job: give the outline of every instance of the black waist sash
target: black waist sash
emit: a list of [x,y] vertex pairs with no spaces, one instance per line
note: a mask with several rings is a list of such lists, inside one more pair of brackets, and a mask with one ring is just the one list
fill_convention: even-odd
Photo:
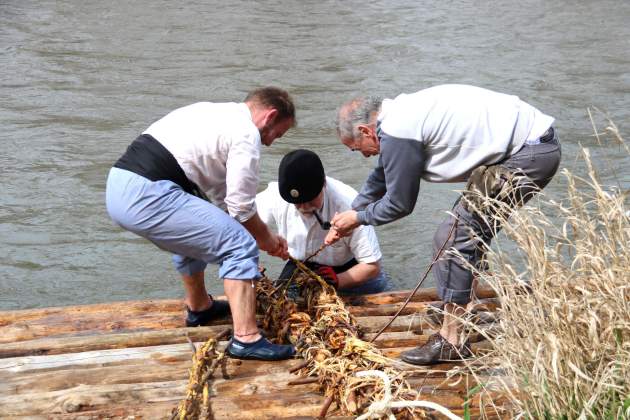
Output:
[[142,134],[134,140],[121,157],[113,166],[115,167],[133,172],[152,181],[167,180],[175,183],[188,193],[209,201],[205,195],[197,185],[187,177],[175,158],[161,143],[151,136],[147,134]]

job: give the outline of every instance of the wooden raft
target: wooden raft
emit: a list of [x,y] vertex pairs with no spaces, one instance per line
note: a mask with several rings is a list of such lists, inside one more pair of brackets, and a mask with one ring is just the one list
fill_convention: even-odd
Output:
[[[184,306],[181,300],[156,300],[121,302],[79,306],[0,312],[0,418],[27,416],[31,418],[170,418],[171,412],[185,395],[192,352],[186,336],[199,343],[230,326],[230,318],[209,327],[183,328]],[[230,359],[227,364],[227,380],[217,369],[212,384],[212,405],[214,417],[220,419],[307,418],[316,417],[324,400],[317,390],[317,384],[288,385],[296,376],[288,372],[299,360],[272,362],[243,361]],[[375,341],[385,355],[395,358],[403,351],[425,342],[437,325],[425,315],[437,299],[435,289],[421,289],[388,330]],[[441,404],[461,416],[468,391],[477,384],[471,376],[452,386],[444,379],[452,364],[440,364],[427,369],[400,363],[415,374],[409,381],[421,391],[423,399]],[[357,317],[369,340],[401,306],[410,291],[400,291],[345,299],[350,311]],[[481,307],[490,318],[497,305],[492,291],[481,288],[477,293]],[[479,398],[473,397],[468,404],[471,417],[478,418],[482,409]],[[328,413],[328,418],[342,418],[333,405]],[[472,338],[474,349],[485,344]]]

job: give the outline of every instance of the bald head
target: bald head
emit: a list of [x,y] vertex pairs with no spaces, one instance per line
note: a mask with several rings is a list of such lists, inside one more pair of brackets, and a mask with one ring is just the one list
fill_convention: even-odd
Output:
[[362,124],[369,125],[378,113],[382,102],[382,98],[374,96],[368,96],[364,97],[357,97],[343,104],[338,111],[336,125],[338,136],[342,139],[354,139],[357,135],[357,126]]

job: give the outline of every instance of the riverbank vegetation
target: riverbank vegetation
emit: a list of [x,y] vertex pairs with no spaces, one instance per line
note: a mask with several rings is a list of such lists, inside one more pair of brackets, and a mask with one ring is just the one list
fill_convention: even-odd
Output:
[[[517,245],[517,251],[501,249],[501,241],[488,256],[490,271],[478,273],[482,281],[492,285],[500,295],[501,307],[496,336],[490,337],[491,349],[468,366],[474,373],[499,371],[511,379],[485,383],[473,391],[480,395],[499,388],[508,399],[512,417],[535,419],[630,419],[630,207],[628,203],[628,192],[619,179],[603,183],[588,148],[580,146],[581,160],[584,164],[584,175],[580,176],[565,169],[557,175],[566,186],[566,196],[559,202],[543,195],[510,217],[503,227],[506,237]],[[606,130],[596,135],[598,141],[613,141],[619,143],[619,150],[630,158],[630,152],[616,126],[608,121]],[[486,401],[487,412],[492,413],[492,401]]]

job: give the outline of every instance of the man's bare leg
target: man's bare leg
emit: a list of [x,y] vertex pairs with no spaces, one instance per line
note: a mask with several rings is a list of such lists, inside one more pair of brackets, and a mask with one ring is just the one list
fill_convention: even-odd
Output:
[[249,343],[257,341],[261,338],[256,322],[256,298],[255,289],[251,281],[236,280],[224,278],[224,289],[230,305],[232,315],[234,330],[234,335],[237,340],[244,343]]
[[459,344],[459,338],[462,324],[460,320],[465,311],[464,307],[454,303],[446,303],[444,307],[444,316],[442,326],[440,333],[447,341],[457,347]]
[[209,308],[211,304],[205,287],[204,276],[204,271],[200,271],[190,276],[181,274],[184,285],[185,293],[185,303],[191,310],[196,312],[205,310]]

